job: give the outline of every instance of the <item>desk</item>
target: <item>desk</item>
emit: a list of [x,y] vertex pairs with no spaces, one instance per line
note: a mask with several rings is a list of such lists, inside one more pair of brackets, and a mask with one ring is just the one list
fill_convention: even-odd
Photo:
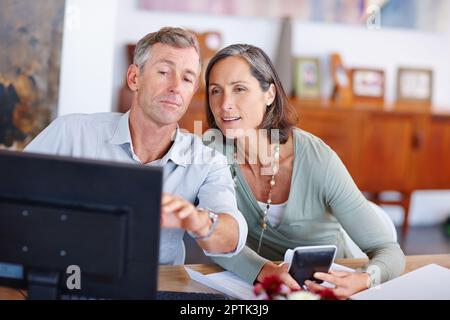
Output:
[[[217,291],[190,279],[183,266],[161,266],[160,268],[158,289],[162,291],[198,292],[217,293]],[[433,263],[450,269],[450,254],[443,255],[434,255],[406,256],[406,262],[405,273],[407,273],[424,266]],[[337,259],[336,263],[355,269],[360,267],[367,263],[367,259]],[[197,271],[207,274],[224,270],[216,265],[189,265],[189,267]]]
[[[161,266],[159,272],[158,283],[158,290],[165,291],[192,292],[197,292],[218,293],[213,289],[209,288],[197,282],[191,280],[185,271],[183,266]],[[406,257],[406,266],[405,273],[409,272],[432,263],[437,264],[450,269],[450,254],[445,255],[434,255],[412,256]],[[24,298],[19,291],[12,289],[0,287],[0,300],[21,300]],[[368,261],[364,259],[339,259],[335,262],[352,268],[358,268],[365,264]],[[205,274],[221,271],[222,269],[216,265],[188,265],[192,268]]]

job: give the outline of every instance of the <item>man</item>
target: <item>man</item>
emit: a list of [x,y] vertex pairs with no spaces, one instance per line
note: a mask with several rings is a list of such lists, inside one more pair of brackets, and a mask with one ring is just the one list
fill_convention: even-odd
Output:
[[[184,29],[167,27],[154,33],[150,33],[138,42],[135,53],[134,64],[130,65],[127,74],[127,83],[133,92],[131,110],[123,115],[116,113],[103,113],[88,115],[71,115],[58,118],[43,131],[26,147],[26,151],[117,161],[164,167],[164,193],[162,198],[161,219],[160,264],[182,264],[184,260],[184,246],[182,240],[185,229],[193,237],[208,256],[231,256],[237,254],[245,244],[247,233],[247,226],[242,214],[238,211],[234,193],[233,182],[224,158],[217,154],[209,154],[212,150],[204,146],[199,138],[191,134],[183,133],[178,127],[177,122],[184,114],[197,88],[201,69],[198,43],[195,37]],[[204,161],[206,154],[210,155],[208,161]],[[197,208],[192,203],[199,203]]]

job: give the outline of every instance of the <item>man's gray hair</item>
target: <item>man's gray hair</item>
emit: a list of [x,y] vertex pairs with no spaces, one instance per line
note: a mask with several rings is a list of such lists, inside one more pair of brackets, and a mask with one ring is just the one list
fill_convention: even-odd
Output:
[[174,27],[165,27],[156,32],[150,33],[144,37],[137,43],[134,55],[134,59],[133,63],[142,69],[149,57],[151,48],[154,44],[159,43],[165,44],[177,48],[185,48],[194,47],[200,57],[200,51],[198,41],[194,34],[182,28]]

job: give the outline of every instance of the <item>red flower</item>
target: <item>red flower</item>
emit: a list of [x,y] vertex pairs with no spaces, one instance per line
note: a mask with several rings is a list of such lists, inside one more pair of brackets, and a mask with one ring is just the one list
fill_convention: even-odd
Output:
[[[258,299],[267,300],[283,300],[291,298],[304,300],[307,299],[336,300],[338,299],[332,290],[328,288],[314,294],[307,291],[305,291],[305,294],[295,295],[294,298],[294,293],[304,290],[291,290],[283,283],[278,275],[270,275],[263,279],[262,283],[258,283],[254,285],[253,291],[255,295]],[[290,297],[291,293],[293,295]]]
[[338,298],[331,289],[327,288],[323,290],[317,293],[317,294],[321,296],[321,300],[338,300]]
[[271,297],[271,296],[280,294],[282,291],[282,287],[283,283],[279,277],[278,275],[270,275],[272,276],[268,276],[263,279],[262,285],[266,293]]
[[281,286],[283,283],[278,275],[271,275],[271,276],[265,277],[263,280],[262,285],[264,289],[265,291],[266,289],[267,294],[277,294],[281,292]]

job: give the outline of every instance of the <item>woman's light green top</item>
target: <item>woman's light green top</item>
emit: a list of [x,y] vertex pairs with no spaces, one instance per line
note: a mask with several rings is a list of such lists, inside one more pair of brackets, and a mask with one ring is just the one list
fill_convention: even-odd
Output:
[[226,269],[235,273],[250,283],[254,282],[260,270],[267,260],[278,261],[283,260],[285,251],[300,246],[323,245],[336,245],[338,249],[337,258],[352,258],[346,246],[341,228],[345,230],[351,238],[371,259],[366,268],[373,265],[369,270],[379,270],[379,280],[383,282],[398,276],[403,272],[405,263],[404,255],[397,242],[393,241],[391,231],[375,213],[352,179],[346,168],[334,151],[316,136],[299,129],[293,129],[294,157],[290,192],[286,209],[280,224],[275,227],[269,224],[263,238],[260,253],[255,253],[261,232],[261,221],[263,213],[257,202],[238,165],[234,164],[233,148],[226,147],[222,142],[214,142],[209,145],[225,154],[231,166],[233,166],[237,174],[236,193],[239,209],[245,217],[248,224],[247,246],[238,255],[231,258],[214,258],[214,261]]

